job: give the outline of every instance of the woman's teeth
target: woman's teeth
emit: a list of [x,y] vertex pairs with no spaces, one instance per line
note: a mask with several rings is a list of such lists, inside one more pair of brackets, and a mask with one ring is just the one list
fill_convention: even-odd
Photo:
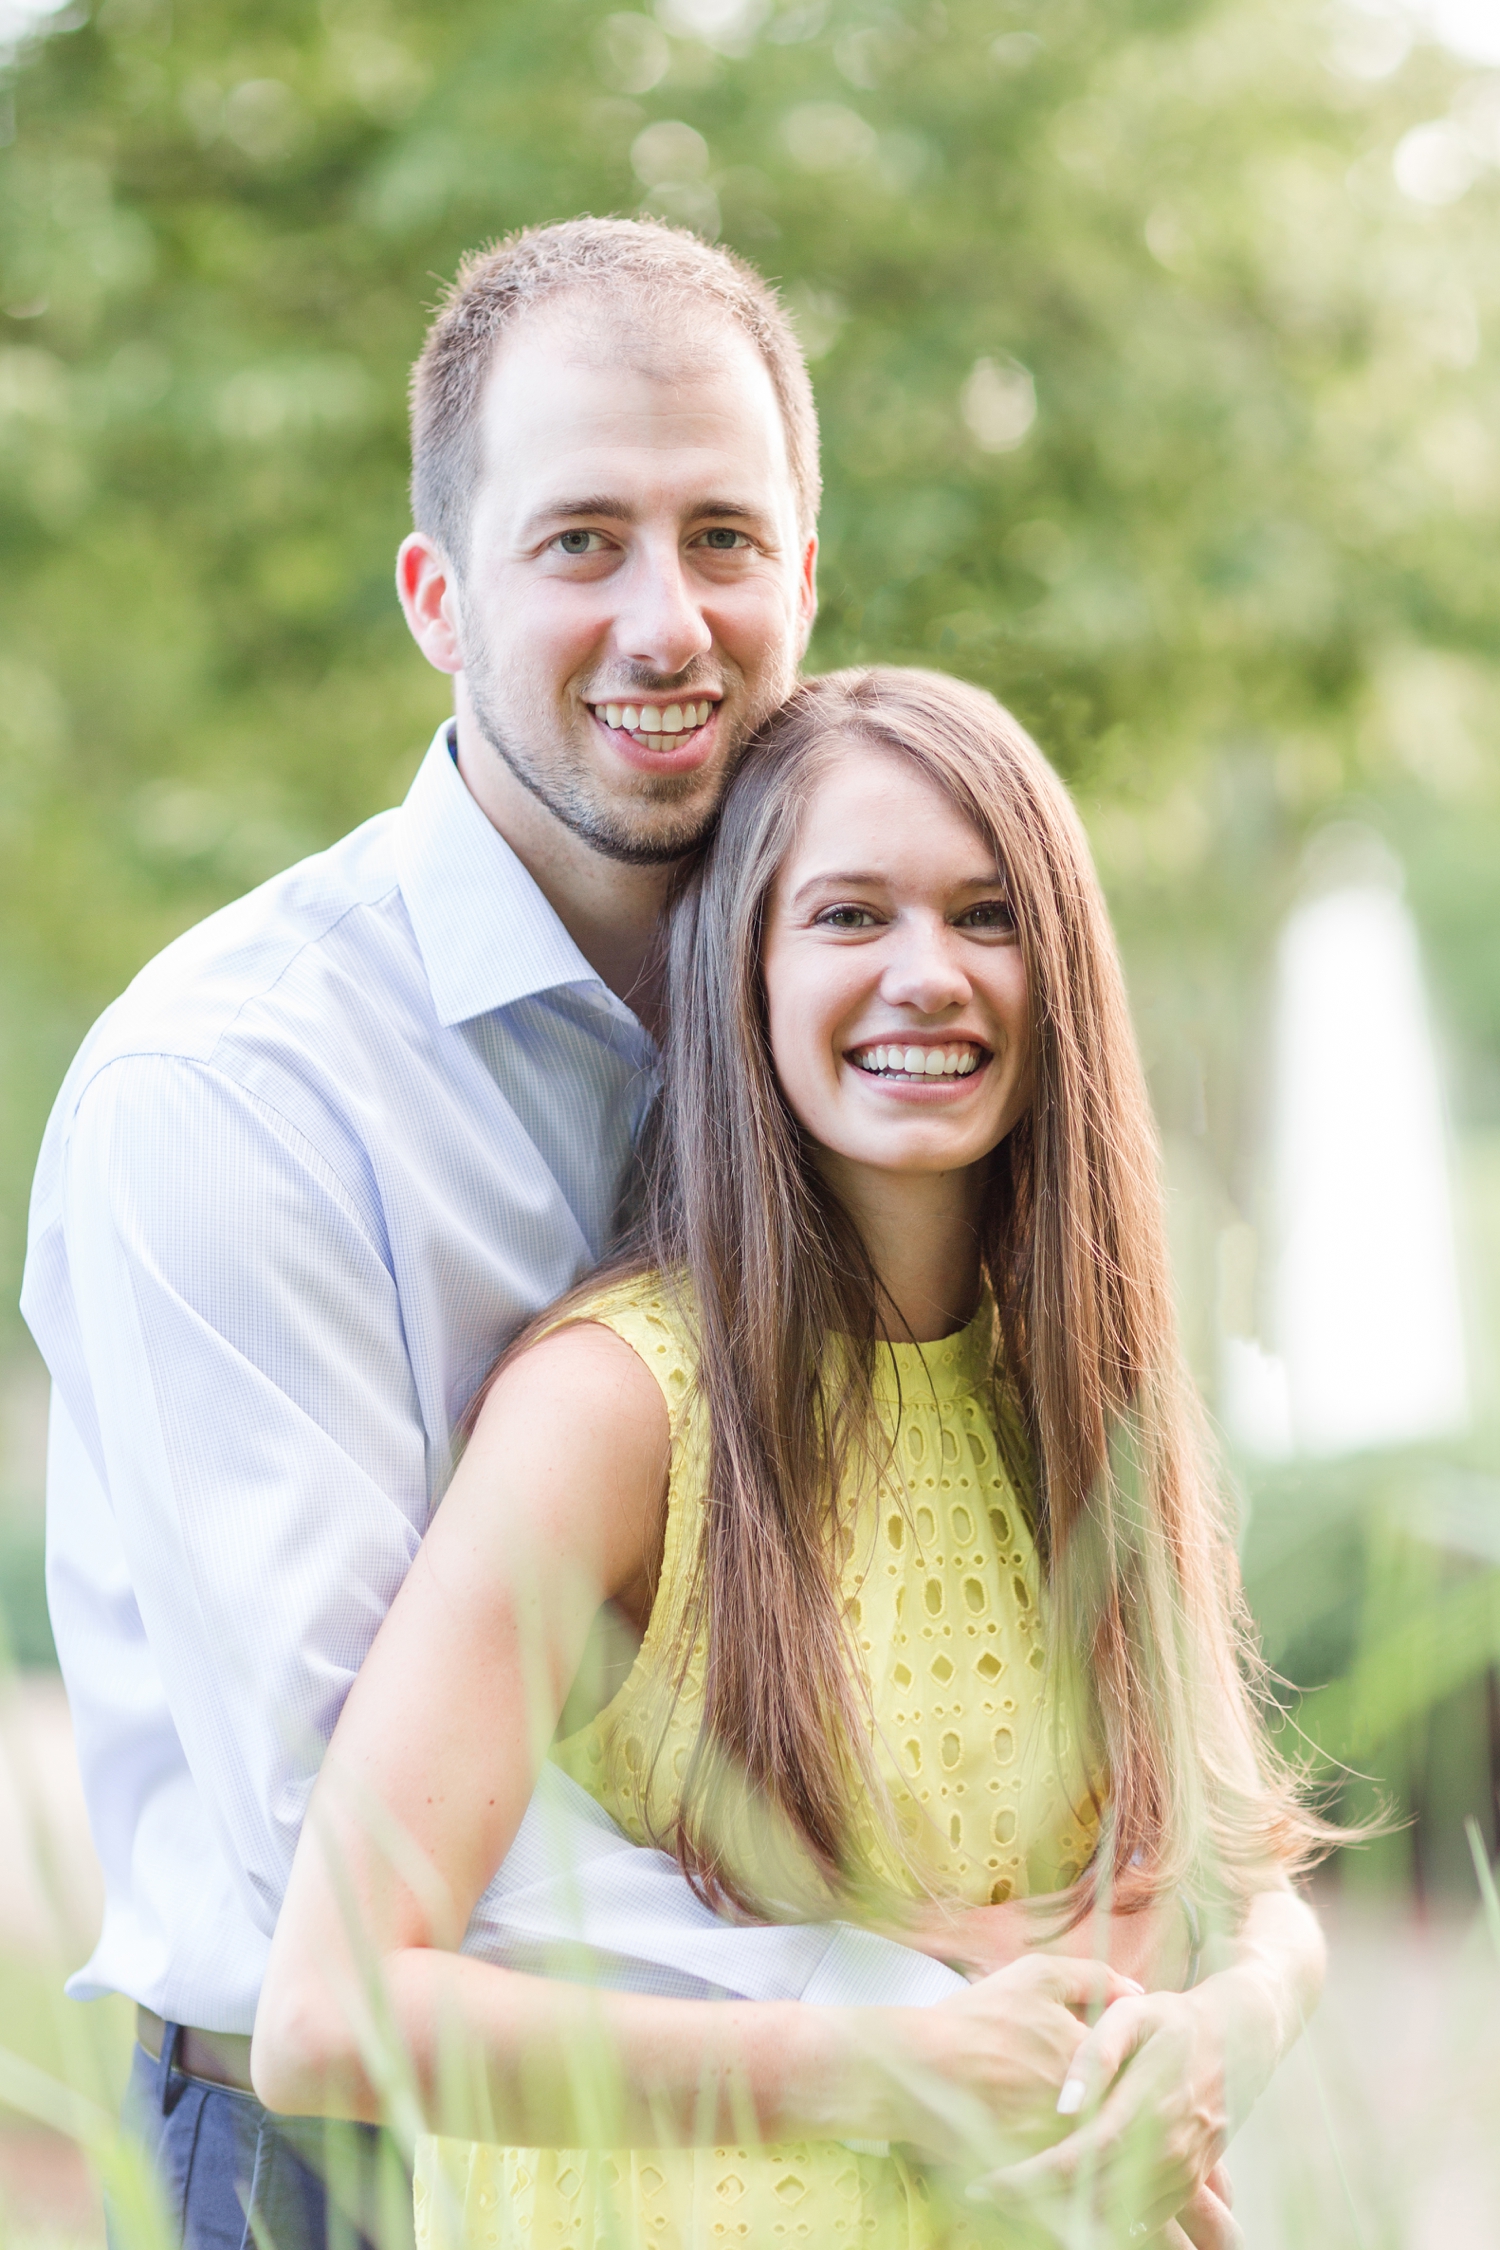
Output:
[[596,713],[609,727],[644,737],[649,747],[660,748],[667,739],[695,729],[707,722],[715,705],[709,699],[684,703],[673,703],[664,707],[614,703],[593,707]]
[[970,1075],[978,1066],[981,1057],[973,1047],[934,1048],[887,1045],[864,1050],[854,1058],[856,1066],[870,1074],[908,1077],[949,1077]]

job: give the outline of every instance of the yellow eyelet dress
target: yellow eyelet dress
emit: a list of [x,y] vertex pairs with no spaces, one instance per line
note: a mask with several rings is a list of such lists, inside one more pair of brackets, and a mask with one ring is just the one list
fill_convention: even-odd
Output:
[[[905,1848],[939,1894],[969,1905],[1032,1895],[1071,1882],[1092,1851],[1097,1827],[1083,1766],[1046,1694],[1039,1571],[1033,1541],[997,1452],[991,1372],[994,1315],[987,1305],[965,1331],[935,1344],[881,1346],[874,1380],[879,1413],[897,1442],[878,1490],[848,1494],[841,1586],[854,1642],[868,1677],[879,1767]],[[859,2155],[837,2142],[687,2149],[537,2150],[429,2138],[418,2143],[415,2185],[418,2250],[829,2250],[855,2243],[877,2250],[946,2250],[997,2239],[978,2217],[941,2212],[922,2171],[899,2155]],[[602,1293],[578,1316],[611,1327],[660,1381],[671,1419],[672,1451],[663,1565],[652,1617],[634,1668],[612,1702],[552,1755],[639,1844],[662,1837],[699,1727],[704,1649],[695,1646],[676,1701],[666,1675],[697,1549],[704,1496],[705,1434],[694,1396],[694,1350],[688,1320],[656,1276]],[[920,1894],[910,1869],[895,1866],[872,1818],[861,1837],[871,1862],[912,1898]]]

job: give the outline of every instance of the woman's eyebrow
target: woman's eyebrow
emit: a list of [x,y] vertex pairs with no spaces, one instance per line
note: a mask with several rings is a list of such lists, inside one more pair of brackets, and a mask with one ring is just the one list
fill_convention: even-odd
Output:
[[805,898],[821,889],[845,887],[878,887],[889,882],[889,877],[870,871],[835,871],[821,871],[808,879],[793,893],[789,903],[794,906],[800,904]]
[[[794,908],[819,890],[845,888],[889,888],[893,879],[888,872],[865,870],[820,871],[801,884],[787,902]],[[1007,889],[1005,876],[998,870],[992,869],[962,879],[951,887],[955,891]]]

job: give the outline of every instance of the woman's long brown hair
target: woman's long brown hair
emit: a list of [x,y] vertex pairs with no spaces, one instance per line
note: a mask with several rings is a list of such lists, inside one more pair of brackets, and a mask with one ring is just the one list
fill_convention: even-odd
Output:
[[1206,1425],[1180,1359],[1167,1267],[1158,1146],[1109,919],[1080,822],[1062,784],[1019,724],[982,690],[928,672],[872,667],[807,682],[760,733],[729,788],[715,837],[676,901],[669,933],[667,1066],[646,1220],[628,1264],[681,1278],[698,1337],[700,1402],[708,1417],[708,1480],[691,1631],[706,1637],[705,1716],[670,1845],[704,1895],[754,1908],[716,1842],[715,1779],[733,1770],[798,1832],[835,1890],[861,1886],[850,1811],[857,1793],[880,1792],[833,1564],[845,1480],[882,1467],[870,1377],[891,1310],[854,1227],[822,1181],[777,1083],[768,1042],[761,956],[766,904],[816,780],[831,758],[875,747],[912,761],[992,846],[1015,914],[1030,993],[1034,1094],[1027,1113],[992,1154],[981,1222],[982,1265],[996,1305],[996,1419],[1031,1514],[1049,1590],[1048,1617],[1059,1686],[1075,1700],[1103,1789],[1101,1848],[1069,1904],[1080,1915],[1101,1888],[1126,1908],[1184,1881],[1237,1893],[1314,1857],[1335,1834],[1301,1803],[1295,1778],[1274,1756],[1256,1705],[1255,1658]]

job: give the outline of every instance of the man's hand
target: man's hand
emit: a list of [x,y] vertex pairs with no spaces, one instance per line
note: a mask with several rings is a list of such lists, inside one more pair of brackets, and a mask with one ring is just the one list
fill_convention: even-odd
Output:
[[1057,2112],[1058,2088],[1067,2080],[1086,2035],[1083,2013],[1138,1995],[1139,1988],[1103,1963],[1033,1954],[930,2009],[902,2011],[902,2050],[887,2066],[901,2088],[889,2137],[913,2145],[944,2162],[973,2162],[973,2142],[965,2140],[965,2117],[979,2117],[1019,2151],[1040,2149],[1069,2131],[1068,2120]]

